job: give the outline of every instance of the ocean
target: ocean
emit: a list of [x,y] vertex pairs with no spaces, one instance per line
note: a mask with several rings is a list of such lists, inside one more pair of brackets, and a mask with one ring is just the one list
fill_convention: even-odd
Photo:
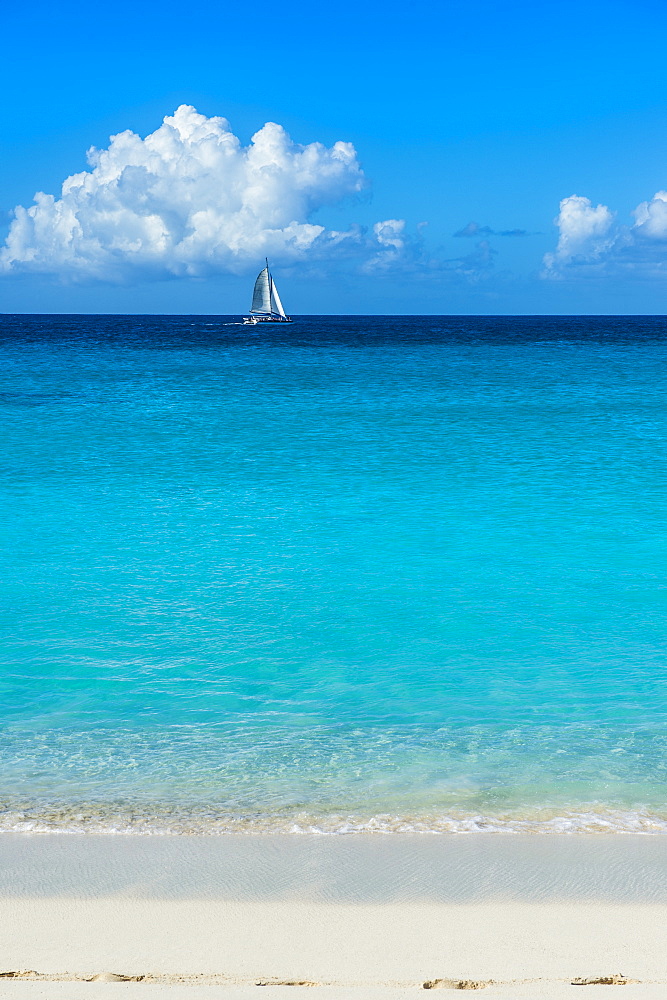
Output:
[[289,327],[249,328],[216,316],[5,316],[0,317],[2,646],[0,745],[0,830],[166,833],[416,831],[667,832],[667,409],[667,320],[660,317],[303,317]]

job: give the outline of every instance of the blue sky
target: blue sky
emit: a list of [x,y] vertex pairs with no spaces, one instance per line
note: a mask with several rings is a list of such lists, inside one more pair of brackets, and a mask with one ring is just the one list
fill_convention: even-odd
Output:
[[[667,282],[667,198],[654,197],[667,188],[666,6],[651,2],[525,3],[296,3],[212,4],[116,3],[113,8],[66,1],[59,6],[40,2],[2,14],[5,45],[0,70],[4,77],[1,179],[2,241],[7,237],[17,204],[29,209],[38,190],[57,197],[66,177],[93,168],[85,159],[88,147],[108,148],[109,136],[130,129],[144,139],[181,105],[194,106],[205,119],[223,115],[244,150],[265,122],[277,122],[292,138],[285,156],[310,143],[353,143],[357,158],[333,184],[329,176],[331,159],[318,152],[307,192],[293,190],[303,181],[285,173],[251,243],[240,253],[226,235],[224,247],[202,240],[188,264],[146,246],[139,253],[133,227],[108,235],[117,215],[110,211],[101,240],[113,240],[93,268],[59,245],[52,208],[44,208],[40,232],[15,234],[0,277],[1,311],[241,312],[248,308],[248,290],[267,245],[288,309],[298,312],[514,313],[663,312]],[[224,212],[220,198],[232,174],[222,173],[199,188],[200,210]],[[321,234],[266,238],[266,231],[293,221],[320,228]],[[80,220],[93,242],[101,219],[99,205],[94,217]],[[154,209],[167,226],[178,206]],[[402,223],[400,228],[373,230],[389,219]],[[187,163],[183,161],[183,198],[187,197]],[[252,197],[253,183],[246,181],[244,198]]]

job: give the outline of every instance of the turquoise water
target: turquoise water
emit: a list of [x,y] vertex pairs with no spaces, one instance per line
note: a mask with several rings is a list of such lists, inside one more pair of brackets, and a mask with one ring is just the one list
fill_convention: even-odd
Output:
[[256,332],[215,317],[0,317],[2,425],[2,729],[0,737],[0,829],[263,830],[667,829],[667,698],[665,586],[667,527],[667,321],[657,318],[308,318],[290,328]]

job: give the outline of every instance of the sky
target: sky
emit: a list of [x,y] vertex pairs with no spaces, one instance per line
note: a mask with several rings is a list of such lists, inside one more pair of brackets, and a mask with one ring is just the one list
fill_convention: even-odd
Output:
[[268,255],[285,305],[290,313],[529,314],[664,313],[667,287],[667,5],[647,0],[443,3],[342,2],[315,5],[289,0],[280,4],[116,2],[113,6],[35,1],[0,13],[3,38],[0,156],[0,312],[69,312],[242,314],[248,308],[254,277]]

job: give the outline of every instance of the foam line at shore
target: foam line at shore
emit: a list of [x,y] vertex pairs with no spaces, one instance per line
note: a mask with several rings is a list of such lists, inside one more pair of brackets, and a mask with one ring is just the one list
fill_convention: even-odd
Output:
[[278,834],[324,834],[329,835],[371,833],[392,834],[426,833],[441,834],[484,833],[535,834],[667,834],[667,814],[645,808],[626,809],[614,808],[597,803],[571,809],[543,806],[492,814],[463,811],[393,814],[317,813],[289,810],[266,813],[224,814],[210,807],[142,802],[120,804],[79,802],[10,804],[5,802],[0,805],[0,833],[64,833],[131,834],[145,836],[177,835]]

